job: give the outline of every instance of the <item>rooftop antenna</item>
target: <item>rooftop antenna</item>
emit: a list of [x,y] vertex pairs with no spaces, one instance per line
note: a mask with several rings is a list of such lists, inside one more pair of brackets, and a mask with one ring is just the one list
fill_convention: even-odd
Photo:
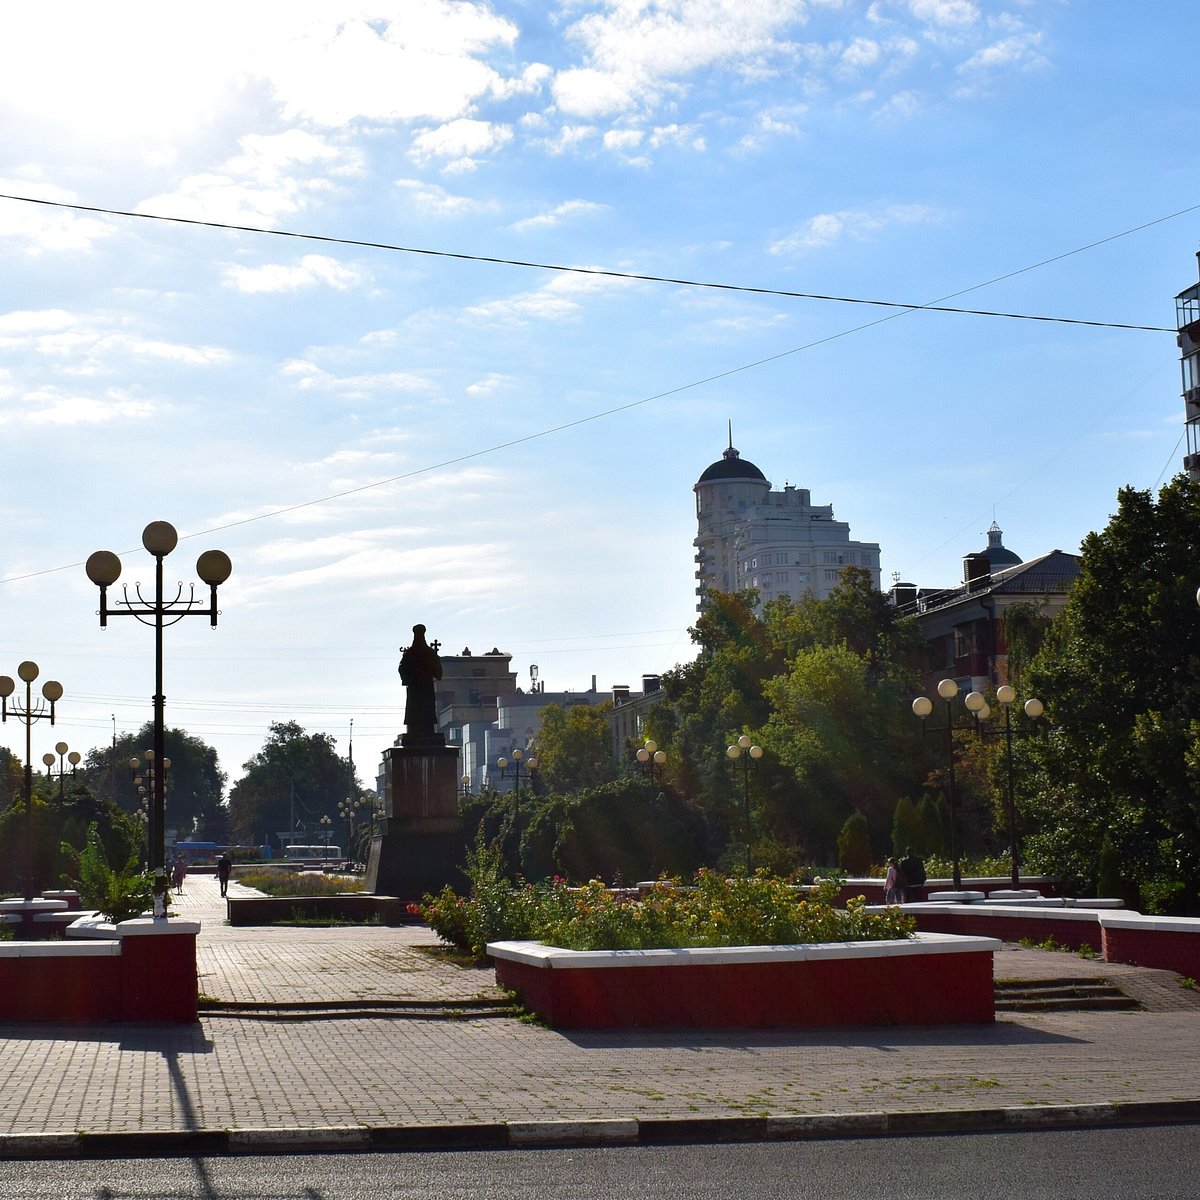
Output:
[[732,436],[732,422],[730,418],[728,421],[728,440],[729,448],[732,449],[733,447]]

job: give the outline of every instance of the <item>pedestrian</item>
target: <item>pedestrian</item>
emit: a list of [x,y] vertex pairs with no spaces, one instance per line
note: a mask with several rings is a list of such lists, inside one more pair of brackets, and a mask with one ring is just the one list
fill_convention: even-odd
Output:
[[183,885],[187,872],[187,860],[185,855],[180,852],[175,861],[173,871],[173,885],[177,895],[182,893]]
[[217,866],[216,871],[220,886],[220,896],[226,897],[232,866],[232,862],[226,853],[222,852],[217,859]]
[[903,891],[898,861],[894,856],[887,859],[887,872],[885,880],[885,904],[893,904],[901,902],[903,898]]
[[903,899],[908,902],[917,902],[923,899],[923,888],[926,881],[926,874],[924,864],[921,858],[915,854],[911,847],[905,850],[905,857],[899,862],[899,869]]

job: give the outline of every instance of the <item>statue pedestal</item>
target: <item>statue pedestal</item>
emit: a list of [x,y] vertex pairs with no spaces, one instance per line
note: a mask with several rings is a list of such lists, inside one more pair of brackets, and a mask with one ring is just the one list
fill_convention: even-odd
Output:
[[466,883],[464,869],[467,848],[458,807],[459,750],[445,745],[440,735],[404,735],[400,745],[384,751],[384,816],[381,829],[372,839],[364,888],[371,894],[395,896],[406,903],[419,901],[425,893],[437,893],[447,884],[461,891]]

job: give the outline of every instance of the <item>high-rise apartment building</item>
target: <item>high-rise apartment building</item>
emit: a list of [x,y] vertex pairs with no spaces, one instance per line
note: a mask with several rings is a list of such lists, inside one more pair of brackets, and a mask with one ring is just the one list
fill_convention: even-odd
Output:
[[1185,407],[1186,450],[1184,460],[1184,468],[1192,480],[1200,480],[1200,283],[1196,283],[1176,296],[1177,340],[1181,353],[1182,391]]
[[701,475],[694,487],[697,505],[696,570],[698,605],[703,610],[707,591],[735,591],[754,587],[761,603],[784,596],[797,600],[809,592],[823,599],[836,587],[843,567],[853,564],[869,572],[874,588],[879,589],[879,545],[850,540],[848,523],[835,521],[831,505],[812,505],[810,491],[788,485],[776,491],[759,468],[741,456],[731,444]]

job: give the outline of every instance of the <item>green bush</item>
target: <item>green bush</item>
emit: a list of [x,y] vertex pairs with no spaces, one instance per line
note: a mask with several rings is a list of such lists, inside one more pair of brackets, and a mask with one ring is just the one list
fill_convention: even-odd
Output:
[[326,875],[314,872],[298,872],[276,869],[264,869],[253,871],[238,872],[237,882],[271,896],[325,896],[361,891],[363,887],[362,879]]
[[[78,888],[83,906],[97,910],[113,924],[138,917],[153,909],[153,875],[148,871],[140,870],[136,851],[122,866],[114,867],[110,865],[96,822],[88,827],[85,846],[78,856]],[[64,853],[71,848],[64,846]]]
[[576,950],[706,947],[816,943],[852,940],[884,940],[911,936],[916,920],[895,908],[868,914],[861,898],[850,901],[845,910],[835,908],[840,881],[830,878],[805,895],[789,882],[761,871],[751,877],[730,878],[703,870],[689,887],[662,880],[641,896],[609,888],[596,879],[581,888],[569,888],[563,880],[514,888],[488,862],[470,865],[473,886],[469,897],[459,897],[449,887],[415,907],[442,939],[482,960],[488,941],[529,939]]

